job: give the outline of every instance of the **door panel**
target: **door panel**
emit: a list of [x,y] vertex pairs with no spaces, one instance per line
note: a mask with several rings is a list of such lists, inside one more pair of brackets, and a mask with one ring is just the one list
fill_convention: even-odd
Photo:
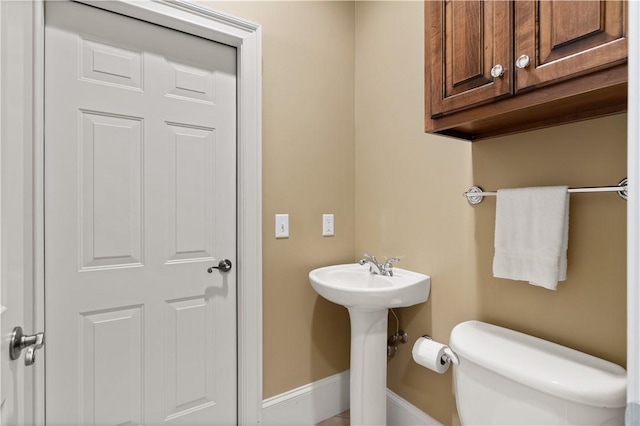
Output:
[[[431,1],[425,3],[426,11],[430,20],[426,27],[431,43],[431,70],[430,74],[431,96],[430,101],[432,118],[459,109],[481,104],[511,93],[510,62],[511,52],[512,10],[510,2],[502,1],[474,1]],[[498,64],[504,66],[504,75],[495,78],[491,76],[491,68]]]
[[627,47],[625,14],[626,2],[617,0],[595,1],[535,1],[524,0],[515,2],[515,59],[524,54],[530,57],[531,62],[525,69],[516,68],[516,91],[563,80],[595,70],[612,66],[626,61]]
[[81,171],[79,185],[81,204],[81,234],[82,254],[81,269],[103,268],[107,267],[140,265],[142,260],[142,180],[143,124],[141,118],[118,116],[80,110],[80,137],[78,144]]
[[98,418],[102,424],[142,424],[143,414],[143,351],[142,306],[121,308],[80,314],[79,347],[80,352],[79,361],[83,367],[79,407],[83,424],[90,425]]
[[165,409],[169,417],[176,417],[190,410],[215,405],[215,343],[214,338],[215,334],[211,326],[215,320],[215,313],[212,306],[205,298],[198,297],[193,299],[167,301],[166,308],[166,340],[169,347],[176,347],[175,351],[166,352],[164,373],[165,377]]
[[212,225],[215,221],[215,198],[201,196],[214,190],[206,184],[215,180],[215,170],[216,156],[214,148],[215,144],[215,129],[196,128],[175,124],[167,124],[167,134],[174,157],[167,165],[167,171],[170,178],[167,189],[167,199],[169,203],[169,244],[168,261],[173,262],[201,259],[211,259],[215,249],[215,229]]
[[51,424],[236,424],[236,271],[207,273],[207,269],[225,257],[236,263],[236,122],[235,49],[168,29],[71,2],[51,2],[46,5],[45,98],[45,283],[47,342],[47,422]]
[[120,47],[113,46],[84,38],[81,41],[82,48],[81,61],[81,78],[88,80],[127,87],[131,88],[142,89],[142,53],[125,49]]

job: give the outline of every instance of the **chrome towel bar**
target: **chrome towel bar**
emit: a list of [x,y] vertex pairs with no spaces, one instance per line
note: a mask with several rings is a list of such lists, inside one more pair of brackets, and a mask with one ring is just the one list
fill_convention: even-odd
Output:
[[[617,186],[597,187],[571,188],[567,189],[569,193],[605,192],[617,192],[619,196],[625,200],[627,200],[627,179],[626,177],[620,181]],[[476,186],[472,186],[468,191],[463,193],[464,196],[470,204],[474,205],[479,204],[483,200],[485,196],[496,196],[498,192],[486,192],[480,187]]]

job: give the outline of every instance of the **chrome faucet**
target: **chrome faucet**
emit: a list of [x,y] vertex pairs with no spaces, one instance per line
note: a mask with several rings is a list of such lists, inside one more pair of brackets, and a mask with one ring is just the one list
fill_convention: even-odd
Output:
[[362,259],[358,262],[360,265],[364,265],[369,264],[371,274],[381,274],[381,269],[382,265],[379,264],[375,256],[365,252]]
[[383,265],[379,263],[374,255],[368,253],[364,253],[362,259],[358,263],[361,265],[369,265],[370,271],[373,274],[377,274],[385,276],[393,276],[393,263],[398,262],[400,259],[396,257],[387,259]]

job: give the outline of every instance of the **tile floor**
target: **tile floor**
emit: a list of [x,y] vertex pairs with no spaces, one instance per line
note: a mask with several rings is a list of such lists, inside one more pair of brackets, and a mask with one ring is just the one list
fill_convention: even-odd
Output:
[[316,426],[350,426],[350,414],[348,410],[344,412],[339,414],[333,417],[327,419],[317,424]]

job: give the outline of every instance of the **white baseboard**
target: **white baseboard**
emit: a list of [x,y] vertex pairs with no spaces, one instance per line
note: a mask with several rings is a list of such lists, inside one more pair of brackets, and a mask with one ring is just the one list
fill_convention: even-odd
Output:
[[[328,418],[341,413],[349,409],[349,369],[340,373],[300,387],[267,399],[263,401],[263,419],[262,424],[266,426],[303,425],[314,425]],[[387,388],[387,426],[443,426],[439,422],[393,392]]]
[[267,399],[263,401],[263,425],[269,426],[292,425],[314,425],[328,418],[336,415],[349,409],[349,369],[337,374]]
[[438,426],[442,426],[442,424],[393,392],[387,388],[387,426]]

